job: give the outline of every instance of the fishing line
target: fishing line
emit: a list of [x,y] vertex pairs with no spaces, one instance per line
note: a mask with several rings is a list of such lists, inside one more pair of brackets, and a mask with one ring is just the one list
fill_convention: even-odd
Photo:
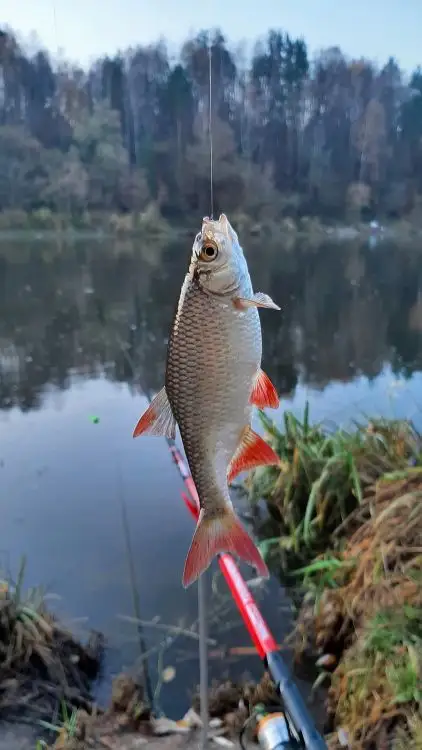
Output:
[[116,460],[118,483],[118,496],[121,509],[122,523],[125,543],[129,572],[134,615],[137,622],[138,641],[141,658],[143,685],[150,708],[153,709],[154,697],[149,671],[146,644],[141,623],[140,601],[138,584],[137,584],[133,553],[131,540],[127,506],[125,498],[120,461]]
[[209,146],[210,168],[210,205],[211,211],[210,218],[213,219],[214,209],[214,196],[213,173],[213,143],[212,120],[212,103],[213,105],[212,96],[212,42],[210,36],[209,40],[208,51],[209,73],[209,114],[208,128],[209,132]]
[[[147,655],[147,649],[141,622],[141,614],[139,590],[136,575],[130,531],[129,517],[124,489],[124,485],[119,452],[119,448],[116,445],[115,453],[117,484],[117,493],[120,507],[126,555],[128,565],[134,616],[137,622],[138,645],[139,645],[143,687],[151,710],[153,710],[154,704],[154,695],[149,670],[149,665]],[[100,315],[97,315],[101,326],[105,328],[106,321],[101,319]],[[117,342],[124,355],[129,356],[126,352],[120,341]]]
[[[200,702],[201,728],[201,739],[200,744],[201,750],[205,750],[207,746],[209,721],[208,677],[207,616],[206,570],[199,578],[198,583],[198,608],[199,630],[199,659],[200,681]],[[208,123],[209,135],[210,179],[210,197],[211,219],[213,218],[214,212],[214,191],[213,168],[213,152],[212,107],[213,103],[212,92],[212,42],[210,33],[208,48],[209,78],[209,119]]]

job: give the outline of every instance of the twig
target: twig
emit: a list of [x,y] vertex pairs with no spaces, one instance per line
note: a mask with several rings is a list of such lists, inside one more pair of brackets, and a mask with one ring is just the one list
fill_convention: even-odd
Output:
[[[118,618],[136,624],[140,624],[144,627],[150,627],[153,629],[164,631],[180,636],[181,635],[195,640],[199,640],[199,635],[190,629],[186,629],[179,626],[168,625],[161,623],[150,622],[141,620],[137,620],[137,618],[119,614]],[[213,639],[207,638],[207,643],[213,646],[217,646],[217,641]]]

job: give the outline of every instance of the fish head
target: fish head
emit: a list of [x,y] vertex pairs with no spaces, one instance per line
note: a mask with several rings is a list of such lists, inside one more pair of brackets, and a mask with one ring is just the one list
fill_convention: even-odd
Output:
[[203,220],[201,231],[196,235],[193,246],[191,261],[191,269],[200,280],[201,286],[205,287],[209,292],[219,294],[229,294],[243,287],[245,282],[249,277],[246,261],[236,233],[225,214],[221,214],[218,220],[213,220],[206,217]]

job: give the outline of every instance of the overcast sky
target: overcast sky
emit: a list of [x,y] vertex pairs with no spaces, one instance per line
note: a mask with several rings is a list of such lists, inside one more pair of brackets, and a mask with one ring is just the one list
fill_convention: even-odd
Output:
[[85,64],[94,58],[139,43],[148,43],[162,36],[178,45],[189,33],[205,28],[220,27],[231,43],[253,39],[272,27],[281,28],[296,36],[303,35],[312,52],[320,48],[338,44],[347,55],[364,56],[381,63],[394,56],[404,70],[410,71],[422,62],[422,0],[354,0],[348,3],[337,0],[215,0],[203,2],[191,0],[0,0],[0,24],[7,24],[27,40],[32,31],[36,33],[41,43],[56,56],[59,49],[67,57]]

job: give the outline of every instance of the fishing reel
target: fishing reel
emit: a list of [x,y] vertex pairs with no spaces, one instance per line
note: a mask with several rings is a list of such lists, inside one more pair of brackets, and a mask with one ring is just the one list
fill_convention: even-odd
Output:
[[244,725],[239,739],[242,750],[245,750],[244,737],[248,728],[252,729],[262,750],[297,750],[304,747],[298,736],[290,724],[286,716],[280,706],[274,707],[268,707],[263,704],[260,704],[255,707],[254,712]]

